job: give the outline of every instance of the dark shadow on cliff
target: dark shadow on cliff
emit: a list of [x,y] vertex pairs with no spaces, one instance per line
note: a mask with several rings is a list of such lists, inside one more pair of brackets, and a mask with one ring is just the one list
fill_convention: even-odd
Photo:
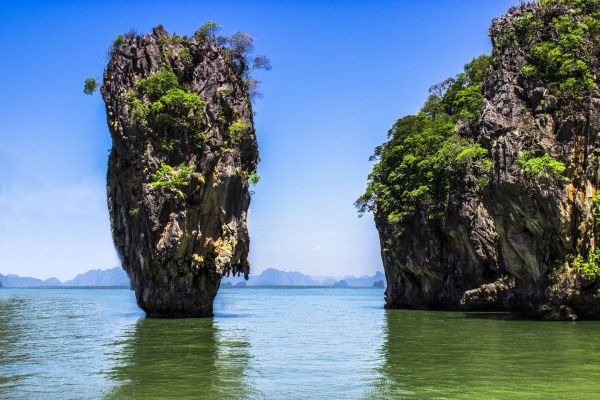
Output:
[[116,366],[108,372],[108,377],[117,382],[116,388],[104,396],[108,399],[133,398],[153,399],[188,398],[244,399],[257,397],[245,374],[250,357],[248,341],[243,340],[243,332],[226,332],[219,329],[215,321],[208,319],[141,319],[131,331],[115,342],[115,347],[119,348],[114,356]]

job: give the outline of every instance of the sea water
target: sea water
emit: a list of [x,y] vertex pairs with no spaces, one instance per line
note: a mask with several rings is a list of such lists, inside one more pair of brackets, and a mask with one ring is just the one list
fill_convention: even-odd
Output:
[[162,399],[177,398],[232,399],[600,399],[600,322],[545,322],[514,319],[502,314],[475,314],[383,309],[383,289],[229,289],[220,291],[215,302],[215,317],[211,319],[145,319],[142,311],[137,308],[133,292],[125,289],[0,289],[0,399]]

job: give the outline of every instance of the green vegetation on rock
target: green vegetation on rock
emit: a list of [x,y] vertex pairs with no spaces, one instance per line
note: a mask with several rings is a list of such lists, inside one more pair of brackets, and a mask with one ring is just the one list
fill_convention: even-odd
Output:
[[202,148],[208,139],[208,137],[207,133],[203,132],[201,132],[194,135],[193,136],[194,144],[198,149],[202,149]]
[[[482,86],[485,73],[489,66],[491,59],[489,55],[483,55],[474,59],[464,67],[464,72],[433,87],[433,91],[424,107],[424,112],[430,112],[430,116],[434,118],[441,114],[445,114],[452,117],[456,120],[461,119],[467,122],[471,125],[475,124],[481,112],[481,108],[483,103]],[[435,113],[431,114],[431,109],[435,109]]]
[[593,209],[594,216],[596,224],[600,224],[600,192],[597,192],[592,199]]
[[[204,113],[205,103],[188,85],[182,84],[165,57],[160,69],[148,77],[135,82],[135,89],[128,92],[126,96],[130,110],[129,114],[131,121],[156,134],[166,134],[170,132],[185,132],[199,150],[203,147],[208,138],[204,128],[205,117]],[[194,36],[197,40],[211,41],[229,51],[235,65],[239,69],[241,79],[251,95],[256,95],[258,82],[249,76],[250,72],[256,69],[270,69],[270,62],[266,57],[259,55],[250,60],[249,55],[252,50],[254,39],[248,34],[237,32],[230,36],[217,36],[220,27],[217,23],[209,21],[196,32]],[[180,48],[167,47],[167,59],[174,55],[181,62],[188,63],[193,60],[189,39],[173,35],[159,37],[159,46],[176,45]],[[228,130],[229,136],[227,146],[239,143],[243,135],[251,129],[251,125],[238,119],[229,125]],[[224,88],[218,93],[225,95],[232,93],[230,88]],[[166,143],[162,146],[163,150],[172,151],[171,143]],[[120,39],[114,43],[122,44]],[[225,118],[222,123],[229,123]]]
[[160,145],[160,148],[165,151],[170,152],[175,150],[176,140],[170,139],[172,140],[167,140],[163,141]]
[[150,110],[148,106],[142,99],[135,97],[135,94],[131,93],[127,95],[130,109],[129,117],[131,120],[133,122],[143,126],[147,126],[147,120]]
[[135,90],[126,94],[131,109],[130,118],[135,122],[143,126],[151,128],[154,133],[165,133],[171,131],[185,132],[192,136],[197,135],[202,128],[204,119],[203,111],[205,104],[197,94],[187,89],[184,85],[180,85],[176,75],[170,67],[164,65],[159,71],[135,83]]
[[235,122],[231,124],[228,128],[229,137],[232,143],[235,144],[240,142],[242,136],[251,129],[250,125],[240,120],[236,120]]
[[257,173],[253,172],[252,173],[247,171],[242,171],[242,173],[244,177],[248,182],[250,186],[255,186],[260,181],[260,177]]
[[585,259],[581,256],[576,257],[573,261],[573,267],[580,271],[589,279],[594,279],[600,275],[600,249],[597,249],[587,255]]
[[[586,43],[591,42],[597,48],[599,44],[600,22],[600,3],[596,0],[540,0],[541,7],[540,12],[547,13],[551,20],[550,24],[556,36],[552,37],[547,37],[531,46],[529,52],[529,63],[523,69],[523,74],[528,78],[539,78],[551,89],[556,92],[568,94],[573,93],[579,93],[596,87],[593,75],[590,69],[590,63],[595,56],[590,51]],[[553,16],[551,8],[558,5],[563,5],[572,8],[572,13]],[[524,22],[523,26],[529,26],[529,32],[535,32],[535,27],[539,22],[528,24]],[[525,19],[532,13],[528,12],[521,18]]]
[[144,79],[135,82],[135,87],[141,95],[147,95],[150,101],[155,101],[165,94],[166,94],[168,90],[179,87],[178,78],[169,66],[163,65],[163,67],[157,72]]
[[110,58],[114,55],[116,51],[122,47],[126,42],[126,38],[127,39],[124,35],[120,34],[113,40],[113,41],[107,51],[107,56]]
[[433,87],[426,103],[418,114],[400,118],[388,133],[389,141],[376,148],[373,158],[378,160],[369,176],[367,190],[355,203],[361,213],[371,209],[385,217],[397,233],[402,233],[402,222],[412,216],[422,213],[430,219],[442,219],[449,196],[453,188],[462,183],[466,176],[472,176],[477,187],[485,186],[489,180],[492,164],[488,150],[456,134],[456,123],[460,121],[473,127],[480,115],[483,99],[481,89],[484,76],[491,58],[485,55],[473,60],[465,66],[464,72]]
[[193,173],[195,169],[195,165],[189,165],[181,164],[177,167],[173,167],[165,163],[162,163],[157,171],[152,175],[155,180],[151,183],[152,189],[173,188],[177,188],[183,186],[188,186]]
[[504,30],[500,34],[493,38],[496,45],[502,48],[523,43],[529,41],[533,35],[543,27],[542,22],[535,18],[534,14],[530,11],[525,11],[519,18],[514,21],[512,27]]
[[178,50],[176,54],[178,59],[182,62],[186,64],[192,63],[193,62],[193,58],[192,54],[189,49],[190,48],[184,47],[182,47],[182,48]]
[[546,154],[535,158],[530,152],[524,151],[518,155],[516,162],[526,174],[537,179],[549,179],[556,182],[564,181],[567,179],[564,174],[566,170],[565,164]]
[[113,42],[113,45],[115,49],[119,48],[125,44],[125,37],[121,34],[119,34],[115,39]]
[[196,93],[190,92],[186,92],[179,88],[173,88],[169,90],[155,102],[151,105],[149,116],[153,127],[160,130],[177,129],[194,131],[200,129],[203,119],[201,112],[204,108],[204,103]]

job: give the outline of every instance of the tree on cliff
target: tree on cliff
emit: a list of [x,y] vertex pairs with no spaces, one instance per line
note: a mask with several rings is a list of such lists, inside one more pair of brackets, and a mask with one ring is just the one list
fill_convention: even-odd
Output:
[[443,218],[445,203],[450,191],[460,178],[466,174],[475,174],[480,185],[484,185],[488,180],[491,167],[488,151],[480,145],[471,143],[456,133],[455,126],[459,120],[468,125],[474,125],[479,115],[483,99],[481,91],[484,74],[489,65],[490,56],[484,55],[473,60],[465,66],[464,72],[431,88],[429,97],[419,114],[404,117],[398,120],[389,132],[389,141],[377,147],[372,158],[378,161],[373,168],[366,191],[355,203],[361,213],[375,210],[382,215],[401,233],[403,220],[419,212],[425,213],[430,219]]

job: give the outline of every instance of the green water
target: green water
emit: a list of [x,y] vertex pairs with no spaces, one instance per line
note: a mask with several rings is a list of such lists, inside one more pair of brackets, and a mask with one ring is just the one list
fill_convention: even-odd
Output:
[[243,289],[221,290],[215,304],[216,318],[200,320],[146,320],[135,304],[132,292],[125,290],[0,289],[0,398],[5,399],[128,399],[206,398],[211,399],[592,399],[600,398],[600,322],[553,323],[507,319],[497,315],[430,312],[383,309],[383,291],[378,289]]

